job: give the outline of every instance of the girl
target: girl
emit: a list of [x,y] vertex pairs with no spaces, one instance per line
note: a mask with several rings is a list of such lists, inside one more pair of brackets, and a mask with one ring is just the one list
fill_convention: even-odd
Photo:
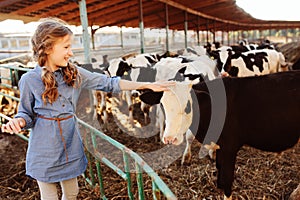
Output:
[[62,200],[71,200],[76,199],[79,191],[78,189],[77,176],[81,175],[86,169],[87,161],[77,125],[75,114],[75,108],[80,92],[81,88],[92,89],[118,93],[122,90],[146,89],[151,89],[155,91],[161,91],[168,90],[169,86],[174,85],[174,82],[154,83],[131,82],[131,81],[122,80],[118,77],[110,78],[102,74],[90,72],[74,65],[69,62],[69,58],[73,56],[71,48],[71,43],[73,34],[64,21],[54,18],[46,18],[41,21],[32,38],[32,42],[33,54],[38,64],[35,68],[22,76],[19,83],[20,91],[20,101],[18,112],[12,120],[1,127],[3,132],[17,133],[24,129],[32,129],[29,140],[26,158],[26,174],[31,177],[37,180],[42,200],[57,200],[58,196],[56,187],[56,183],[59,182],[62,188]]

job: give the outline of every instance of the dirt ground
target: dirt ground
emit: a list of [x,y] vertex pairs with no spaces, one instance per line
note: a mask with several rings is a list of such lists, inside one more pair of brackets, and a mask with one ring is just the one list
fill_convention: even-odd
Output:
[[[297,187],[300,182],[300,142],[295,147],[280,154],[260,151],[246,146],[241,149],[238,154],[235,169],[235,179],[233,185],[233,199],[238,200],[287,200],[292,191]],[[206,157],[201,160],[198,156],[200,144],[194,141],[192,147],[193,154],[191,164],[182,166],[179,158],[170,165],[162,169],[156,171],[157,173],[169,187],[179,200],[219,200],[223,199],[222,192],[216,188],[216,178],[217,172],[215,166],[215,162]],[[35,181],[25,176],[25,158],[27,142],[17,136],[4,133],[0,133],[0,200],[38,200],[40,196],[37,185]],[[122,133],[110,115],[108,128],[103,131],[108,135],[136,152],[141,152],[153,149],[161,148],[162,144],[159,142],[157,134],[150,138],[138,139]],[[105,194],[108,199],[128,199],[126,186],[126,182],[113,171],[101,164],[103,172],[105,189]],[[80,191],[78,198],[80,200],[93,200],[100,199],[99,187],[92,188],[80,175],[79,179]],[[151,196],[151,183],[145,176],[145,189],[146,199],[153,199]],[[136,183],[134,182],[132,187],[136,188]],[[136,193],[135,191],[135,199],[138,199]]]
[[[233,199],[246,200],[287,200],[292,191],[296,188],[300,181],[300,142],[295,147],[280,154],[259,151],[249,147],[243,147],[240,151],[237,158],[235,173],[235,178],[233,188]],[[217,172],[213,161],[206,157],[199,160],[198,153],[201,146],[195,140],[192,146],[193,154],[191,164],[182,166],[180,162],[180,158],[167,167],[156,171],[157,173],[179,199],[184,200],[221,200],[223,196],[221,191],[216,188],[216,176]],[[39,199],[39,193],[37,185],[35,181],[25,176],[25,158],[27,142],[15,135],[1,133],[0,138],[0,200],[35,200]],[[108,135],[137,152],[158,148],[161,146],[160,142],[154,142],[158,138],[135,139],[117,130],[117,126],[111,122],[107,132],[112,131]],[[105,194],[108,199],[128,199],[126,188],[126,182],[122,179],[113,171],[102,164],[105,188]],[[93,188],[87,183],[81,175],[79,178],[80,191],[78,199],[83,200],[93,200],[100,199],[99,187]],[[150,181],[144,178],[146,199],[152,199]],[[134,177],[132,178],[134,187],[136,185]],[[135,193],[135,199],[138,199]]]

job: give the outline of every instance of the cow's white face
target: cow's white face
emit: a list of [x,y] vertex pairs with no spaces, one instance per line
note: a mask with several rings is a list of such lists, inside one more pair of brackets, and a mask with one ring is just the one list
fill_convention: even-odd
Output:
[[[177,82],[176,86],[170,87],[170,91],[164,91],[162,97],[160,97],[160,101],[156,99],[156,103],[160,102],[163,107],[165,115],[165,129],[163,134],[162,141],[165,144],[171,144],[178,145],[183,142],[184,135],[190,126],[192,122],[192,116],[193,118],[192,109],[192,100],[190,92],[193,84],[184,82]],[[147,104],[151,104],[149,99],[154,98],[154,95],[149,94],[146,98],[144,93],[140,98]]]
[[183,142],[183,136],[190,126],[192,122],[192,99],[190,93],[191,88],[191,84],[186,83],[178,83],[173,87],[171,87],[169,91],[164,92],[161,100],[165,113],[165,122],[166,126],[163,134],[162,141],[165,144],[173,144],[178,145]]

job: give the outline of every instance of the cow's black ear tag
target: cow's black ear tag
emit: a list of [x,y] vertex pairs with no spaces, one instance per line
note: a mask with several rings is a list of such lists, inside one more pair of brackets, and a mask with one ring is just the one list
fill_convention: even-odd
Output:
[[144,92],[139,96],[140,100],[147,104],[152,105],[159,104],[162,96],[163,96],[163,92],[154,92],[151,90],[144,90]]

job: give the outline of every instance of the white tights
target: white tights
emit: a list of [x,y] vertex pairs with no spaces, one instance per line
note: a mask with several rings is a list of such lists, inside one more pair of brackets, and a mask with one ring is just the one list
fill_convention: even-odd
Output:
[[[73,179],[66,180],[61,182],[60,183],[62,190],[62,200],[75,200],[78,198],[76,198],[79,192],[78,181],[77,183],[77,178],[73,178]],[[40,190],[41,200],[58,200],[57,188],[57,184],[55,183],[48,183],[37,181]]]

